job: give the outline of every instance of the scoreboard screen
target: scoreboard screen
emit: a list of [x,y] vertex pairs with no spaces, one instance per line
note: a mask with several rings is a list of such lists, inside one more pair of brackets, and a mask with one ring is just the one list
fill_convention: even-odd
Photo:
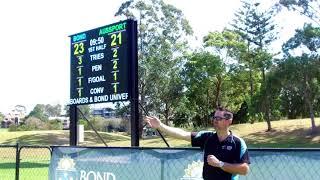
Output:
[[71,73],[70,96],[69,105],[76,105],[120,101],[130,100],[131,96],[130,90],[132,85],[130,78],[130,73],[137,70],[132,69],[132,65],[136,59],[136,38],[137,28],[136,21],[131,20],[127,20],[76,34],[71,36]]

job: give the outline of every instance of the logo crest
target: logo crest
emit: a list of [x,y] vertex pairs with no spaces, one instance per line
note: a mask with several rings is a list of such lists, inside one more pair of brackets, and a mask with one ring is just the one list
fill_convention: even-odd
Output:
[[58,165],[56,169],[56,180],[76,180],[77,178],[77,174],[75,166],[76,164],[74,160],[68,156],[64,156],[59,160]]
[[199,159],[198,161],[194,161],[190,164],[188,164],[188,167],[184,170],[185,172],[184,176],[179,180],[203,180],[202,175],[203,165],[203,161],[202,163]]

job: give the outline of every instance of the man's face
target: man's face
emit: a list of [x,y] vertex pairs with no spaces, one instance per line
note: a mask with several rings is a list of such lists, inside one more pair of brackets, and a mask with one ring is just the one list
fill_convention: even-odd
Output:
[[219,111],[217,110],[214,115],[213,120],[212,118],[213,122],[213,125],[216,130],[223,130],[228,128],[231,123],[231,120],[226,119],[224,116],[224,111]]

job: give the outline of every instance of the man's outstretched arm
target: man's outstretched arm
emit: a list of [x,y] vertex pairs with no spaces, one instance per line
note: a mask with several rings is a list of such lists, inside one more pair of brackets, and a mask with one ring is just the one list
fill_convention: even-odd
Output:
[[170,136],[174,137],[175,138],[182,139],[191,142],[191,132],[184,131],[183,129],[171,127],[166,125],[162,123],[161,122],[157,117],[153,117],[147,116],[144,119],[144,121],[152,128],[154,128],[159,130],[162,132],[164,132]]

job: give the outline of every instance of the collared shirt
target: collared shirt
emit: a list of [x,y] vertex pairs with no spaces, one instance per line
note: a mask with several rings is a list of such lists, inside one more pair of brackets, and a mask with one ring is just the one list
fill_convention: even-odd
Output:
[[199,147],[204,150],[204,157],[203,178],[206,180],[214,180],[212,179],[227,180],[238,179],[238,175],[229,173],[224,171],[220,168],[211,166],[207,162],[207,155],[213,155],[221,161],[229,163],[250,163],[247,147],[243,139],[234,135],[233,135],[231,131],[227,138],[224,141],[220,142],[216,132],[209,131],[202,131],[198,132],[191,132],[191,142],[193,147]]

